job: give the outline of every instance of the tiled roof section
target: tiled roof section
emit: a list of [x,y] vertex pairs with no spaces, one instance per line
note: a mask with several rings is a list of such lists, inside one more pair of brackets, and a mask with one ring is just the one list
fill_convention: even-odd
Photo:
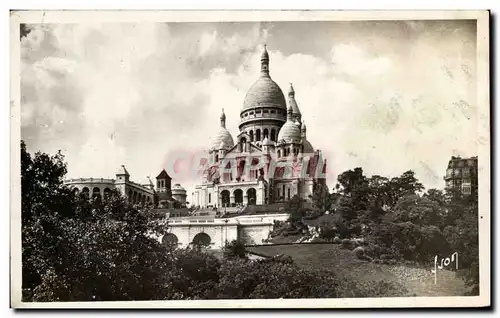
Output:
[[286,111],[286,101],[283,93],[281,89],[270,77],[266,76],[262,76],[254,83],[247,93],[244,102],[243,106],[242,111],[252,108],[261,107],[273,107],[280,108]]
[[165,170],[164,168],[156,178],[157,179],[171,179],[171,178]]

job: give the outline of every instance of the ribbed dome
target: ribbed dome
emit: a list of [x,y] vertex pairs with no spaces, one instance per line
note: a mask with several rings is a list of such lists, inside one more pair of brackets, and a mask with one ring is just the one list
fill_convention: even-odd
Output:
[[283,93],[280,87],[268,76],[261,76],[252,86],[249,91],[248,91],[244,100],[242,111],[250,108],[259,107],[276,107],[281,109],[286,110],[286,101]]
[[179,184],[175,184],[172,188],[172,190],[182,191],[186,191],[185,188],[184,188]]
[[212,140],[211,144],[213,149],[218,149],[222,142],[225,146],[230,148],[234,146],[234,142],[232,137],[230,133],[226,128],[222,127],[221,126],[218,132]]
[[283,125],[279,132],[278,137],[278,142],[282,142],[283,141],[287,143],[300,143],[301,141],[301,131],[299,127],[291,118],[292,114],[292,109],[290,106],[288,109],[288,114],[286,123]]

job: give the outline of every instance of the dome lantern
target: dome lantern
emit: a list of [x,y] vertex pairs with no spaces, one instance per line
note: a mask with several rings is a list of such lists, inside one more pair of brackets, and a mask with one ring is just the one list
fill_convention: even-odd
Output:
[[222,145],[223,142],[225,147],[230,148],[234,146],[234,142],[233,138],[230,133],[226,128],[226,121],[225,123],[226,117],[224,111],[223,109],[220,118],[220,126],[219,130],[216,135],[211,141],[212,147],[211,146],[211,151],[220,149],[221,143]]
[[276,121],[278,125],[282,125],[287,120],[285,115],[287,108],[286,100],[282,90],[271,78],[269,74],[269,55],[265,46],[261,56],[261,73],[258,79],[249,89],[245,97],[241,111],[242,120],[247,124],[251,124],[251,120],[244,119],[245,115],[253,115],[249,112],[256,111],[260,112],[259,108],[271,110],[274,113],[279,115],[272,117],[272,120]]
[[295,93],[293,86],[293,85],[291,82],[290,85],[288,95],[290,97],[294,97]]
[[290,107],[292,107],[293,113],[293,119],[298,122],[299,127],[300,126],[301,118],[301,113],[295,99],[295,91],[292,84],[291,82],[288,94],[288,99]]
[[226,128],[225,122],[226,120],[226,118],[223,107],[222,109],[222,113],[220,117],[220,121],[221,127]]
[[261,76],[269,76],[269,55],[267,51],[267,47],[265,43],[264,45],[264,49],[262,53],[261,54]]

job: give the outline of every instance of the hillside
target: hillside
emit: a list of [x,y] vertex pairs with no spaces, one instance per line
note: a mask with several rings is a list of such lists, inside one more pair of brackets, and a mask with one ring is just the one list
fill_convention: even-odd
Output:
[[408,290],[408,294],[399,296],[461,296],[468,291],[461,279],[457,278],[453,272],[447,271],[438,271],[437,284],[434,284],[434,274],[430,272],[431,267],[427,268],[421,268],[404,265],[389,265],[372,263],[356,259],[349,250],[340,248],[340,245],[332,244],[295,244],[293,245],[272,245],[252,247],[247,247],[248,251],[267,256],[274,256],[280,254],[289,255],[300,266],[307,268],[321,268],[326,270],[330,270],[342,277],[347,281],[355,281],[361,285],[370,282],[393,282],[401,284]]

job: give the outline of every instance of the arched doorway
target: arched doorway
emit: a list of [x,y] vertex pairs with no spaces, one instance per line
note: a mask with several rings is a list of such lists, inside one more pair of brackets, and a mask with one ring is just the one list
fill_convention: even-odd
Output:
[[109,199],[110,195],[111,195],[111,191],[110,188],[105,188],[104,191],[104,197],[105,199]]
[[246,173],[245,168],[246,162],[245,160],[241,160],[238,164],[237,175],[240,180],[244,177]]
[[251,205],[255,205],[256,203],[256,190],[253,188],[251,188],[247,190],[247,194],[248,204]]
[[90,192],[88,187],[84,187],[81,192],[81,196],[85,199],[89,199],[89,192]]
[[210,246],[211,240],[210,236],[208,234],[204,233],[198,233],[193,239],[192,244],[197,247],[206,247]]
[[170,248],[176,248],[178,245],[178,238],[175,234],[171,233],[168,233],[164,235],[162,239],[162,243],[165,247]]
[[228,190],[224,190],[222,191],[221,192],[221,207],[228,207],[230,203],[230,192]]
[[238,204],[243,204],[243,191],[241,189],[237,189],[234,191],[235,203]]
[[92,194],[92,198],[95,200],[100,200],[101,198],[100,189],[98,187],[94,187],[93,190]]

